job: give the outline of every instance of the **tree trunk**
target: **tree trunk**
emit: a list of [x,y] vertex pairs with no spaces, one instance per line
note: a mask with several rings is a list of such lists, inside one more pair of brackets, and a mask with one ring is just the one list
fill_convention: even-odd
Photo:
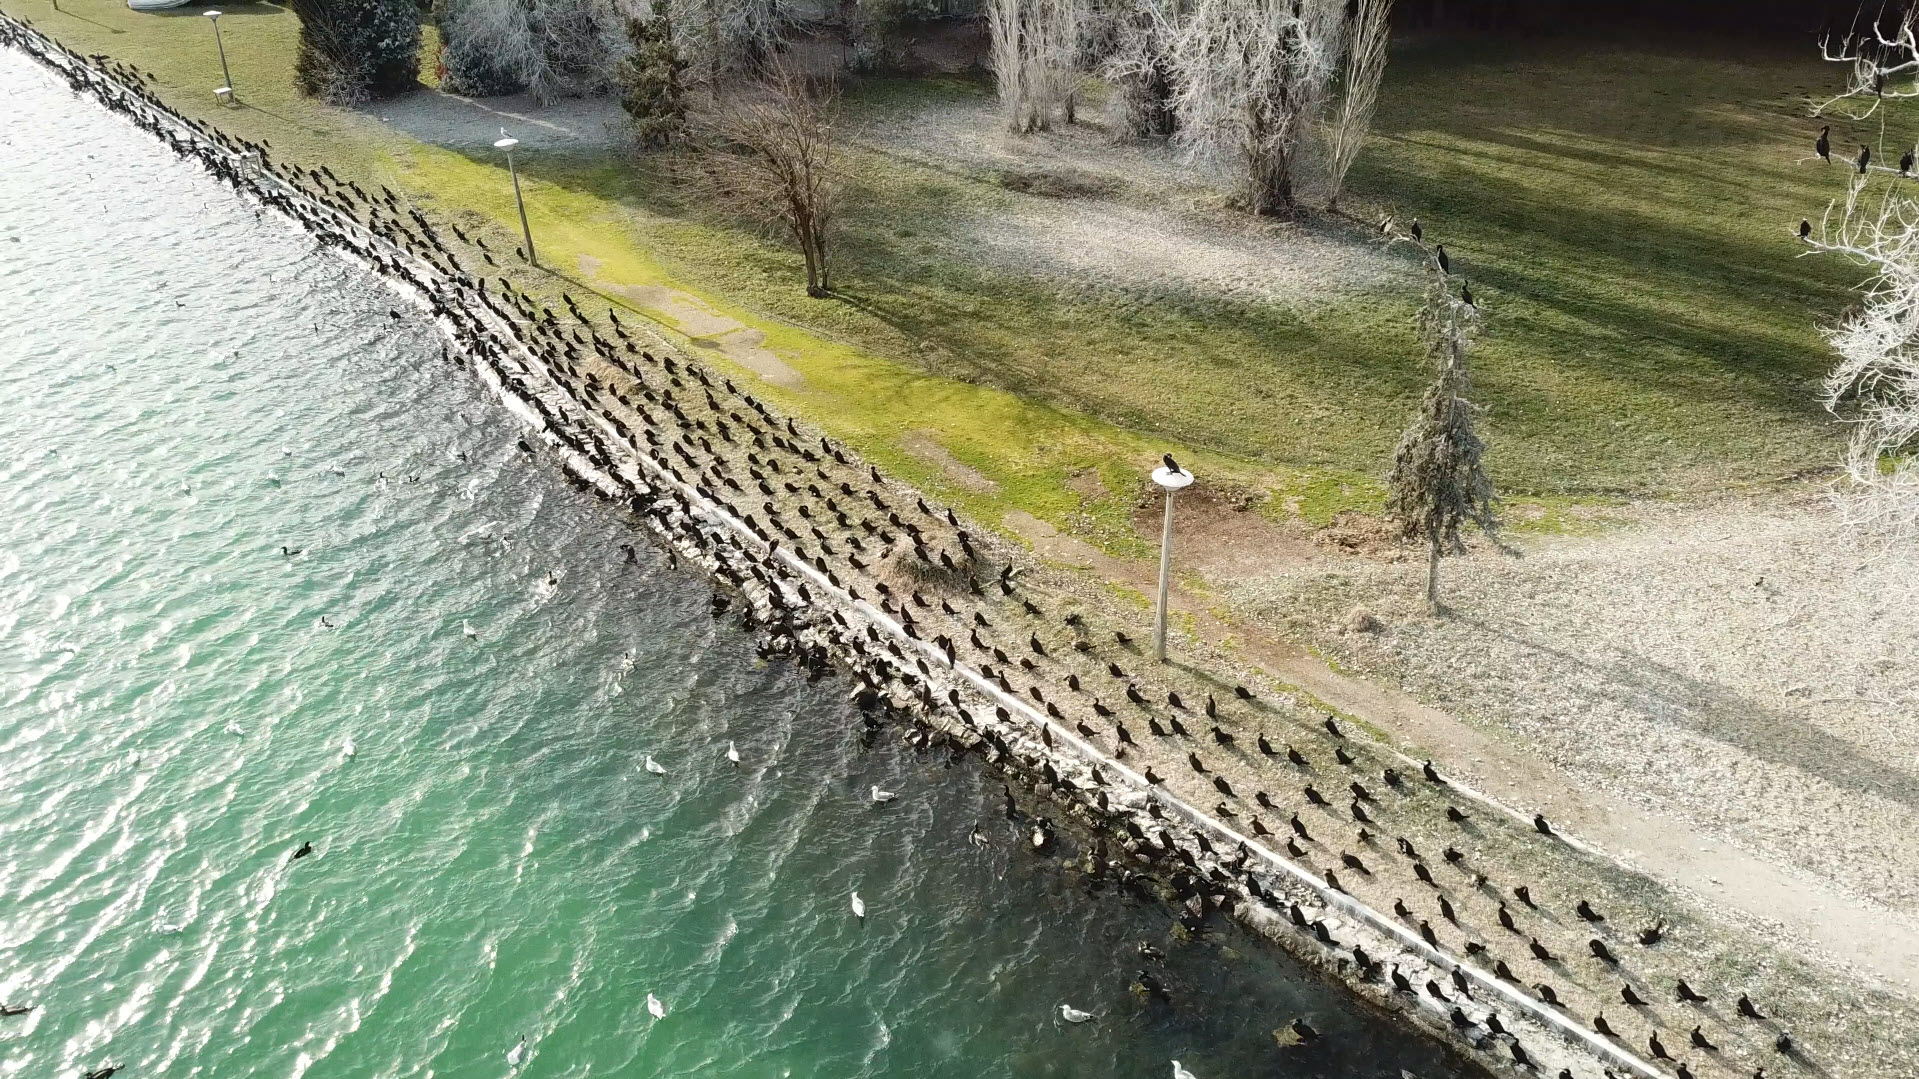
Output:
[[1250,153],[1247,178],[1249,208],[1256,216],[1284,216],[1294,209],[1293,179],[1289,155],[1263,148]]
[[1438,594],[1439,571],[1441,555],[1441,544],[1436,534],[1429,540],[1429,569],[1427,587],[1427,598],[1430,609],[1436,613],[1440,607]]
[[819,269],[814,245],[810,229],[803,223],[794,229],[803,255],[806,278],[806,292],[811,297],[817,298],[822,295],[819,279]]
[[823,238],[810,220],[795,228],[795,232],[804,258],[806,274],[806,293],[813,298],[823,298],[828,295],[827,272]]

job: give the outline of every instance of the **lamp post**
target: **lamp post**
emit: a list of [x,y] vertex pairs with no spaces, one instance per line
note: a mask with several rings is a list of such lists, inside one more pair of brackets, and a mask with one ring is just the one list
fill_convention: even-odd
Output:
[[503,137],[494,143],[494,147],[506,152],[518,210],[523,228],[523,234],[528,262],[537,266],[537,257],[532,239],[512,151],[518,144],[519,140],[506,135],[503,127],[501,133]]
[[1165,498],[1155,631],[1155,659],[1163,663],[1166,657],[1166,633],[1174,512],[1174,500],[1176,493],[1194,482],[1194,476],[1188,471],[1162,465],[1151,473],[1153,482],[1163,489]]
[[233,93],[233,84],[224,51],[223,40],[217,23],[222,13],[218,10],[210,10],[204,13],[212,23],[221,62],[223,75],[225,82],[223,87],[215,94],[225,99],[230,99]]

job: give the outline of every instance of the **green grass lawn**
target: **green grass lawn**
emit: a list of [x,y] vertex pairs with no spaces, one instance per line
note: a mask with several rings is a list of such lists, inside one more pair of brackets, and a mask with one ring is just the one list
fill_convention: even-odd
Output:
[[[1702,57],[1680,49],[1531,42],[1470,46],[1437,42],[1400,49],[1388,74],[1375,140],[1352,175],[1348,209],[1416,214],[1468,274],[1489,318],[1477,372],[1495,478],[1550,527],[1567,507],[1633,497],[1691,497],[1832,465],[1840,436],[1814,399],[1826,358],[1815,324],[1845,307],[1855,270],[1796,258],[1788,228],[1840,189],[1840,170],[1800,162],[1817,127],[1804,118],[1803,95],[1833,76],[1804,55],[1730,44]],[[1143,467],[1168,445],[1236,485],[1287,495],[1316,524],[1343,508],[1375,508],[1380,477],[1425,378],[1411,330],[1414,295],[1363,294],[1306,314],[1214,296],[1140,298],[1122,288],[987,269],[946,226],[956,214],[1026,199],[985,178],[856,149],[837,279],[840,298],[809,301],[798,286],[798,258],[777,241],[711,212],[625,156],[521,155],[543,255],[574,278],[543,283],[579,291],[589,257],[602,284],[670,286],[755,329],[807,382],[766,392],[876,459],[993,522],[1019,508],[1121,554],[1141,549],[1128,524]],[[132,14],[115,0],[0,0],[81,51],[113,53],[159,73],[169,101],[292,156],[403,187],[443,212],[474,212],[510,248],[518,228],[500,164],[420,144],[361,114],[301,100],[289,85],[296,23],[282,8],[258,3],[230,6],[222,25],[244,109],[217,110],[210,99],[219,64],[199,8],[164,16]],[[989,492],[960,486],[904,445],[925,436],[998,486]],[[900,106],[898,83],[855,92],[849,108]],[[910,90],[939,99],[979,93],[963,80],[937,80]],[[1067,480],[1095,472],[1107,494]],[[1324,220],[1311,227],[1364,234],[1360,227]]]

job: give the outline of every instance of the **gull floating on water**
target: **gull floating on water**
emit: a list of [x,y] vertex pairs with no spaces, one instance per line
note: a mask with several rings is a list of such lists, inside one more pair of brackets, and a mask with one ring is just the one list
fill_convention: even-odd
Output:
[[353,759],[357,752],[357,746],[353,738],[349,735],[345,740],[342,746],[342,757],[346,759]]
[[239,726],[236,721],[229,720],[223,728],[224,732],[230,735],[241,737],[245,734],[244,729]]
[[1197,1076],[1189,1070],[1182,1066],[1178,1060],[1171,1060],[1174,1079],[1197,1079]]
[[1092,1020],[1097,1017],[1092,1013],[1077,1009],[1068,1004],[1061,1003],[1060,1009],[1061,1018],[1070,1023],[1084,1023]]
[[521,1036],[516,1045],[510,1048],[506,1054],[506,1060],[510,1067],[517,1068],[524,1061],[526,1053],[526,1038]]
[[666,770],[649,754],[644,757],[643,766],[646,771],[653,774],[660,775],[666,774]]
[[470,639],[477,638],[477,632],[471,625],[469,620],[463,620],[462,626],[463,634]]
[[666,1014],[665,1006],[653,993],[649,992],[646,999],[647,1008],[649,1012],[655,1019],[664,1018]]
[[851,895],[851,908],[854,914],[859,918],[863,920],[866,914],[865,905],[858,893],[855,890]]
[[740,764],[741,758],[735,744],[730,740],[728,746],[726,753],[726,758],[736,766]]
[[883,790],[877,785],[873,785],[870,789],[870,793],[871,801],[875,803],[882,803],[889,802],[897,798],[897,794],[893,792]]

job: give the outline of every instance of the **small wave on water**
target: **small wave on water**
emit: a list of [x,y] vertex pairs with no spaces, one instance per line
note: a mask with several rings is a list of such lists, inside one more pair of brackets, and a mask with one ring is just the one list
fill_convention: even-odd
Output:
[[[0,277],[0,601],[0,1001],[37,1006],[0,1024],[9,1073],[67,1077],[111,1062],[130,1075],[505,1075],[515,1046],[525,1075],[1164,1076],[1177,1056],[1202,1076],[1452,1074],[1451,1065],[1227,926],[1181,943],[1164,907],[1086,888],[1062,861],[1035,858],[999,813],[999,786],[972,762],[911,754],[887,733],[866,745],[838,687],[755,661],[751,639],[711,617],[701,587],[645,554],[628,564],[620,520],[516,452],[517,430],[471,381],[442,363],[430,325],[391,319],[381,285],[231,196],[10,54],[0,53],[1,138],[36,147],[0,187],[7,256]],[[1163,949],[1170,1007],[1128,992],[1143,939]],[[1305,1013],[1327,1036],[1310,1048],[1280,1049],[1270,1031]],[[1062,1024],[1061,1001],[1098,1014],[1092,1023]]]

